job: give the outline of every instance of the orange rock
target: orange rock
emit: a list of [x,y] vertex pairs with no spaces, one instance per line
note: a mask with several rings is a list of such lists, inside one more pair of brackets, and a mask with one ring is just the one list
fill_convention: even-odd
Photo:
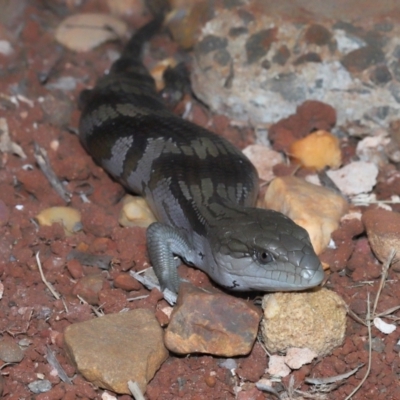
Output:
[[95,385],[120,394],[130,394],[127,383],[131,380],[136,382],[144,394],[147,384],[169,355],[163,343],[163,333],[152,311],[144,309],[137,309],[121,313],[106,315],[102,317],[70,325],[64,331],[65,347],[70,358],[84,377]]
[[314,100],[308,100],[297,107],[296,113],[279,121],[271,126],[268,132],[268,136],[273,144],[273,149],[277,151],[288,151],[289,147],[295,140],[303,138],[315,130],[330,130],[336,123],[336,112],[334,108],[327,104]]
[[84,274],[83,268],[81,264],[78,260],[74,259],[72,259],[67,262],[67,268],[71,275],[74,279],[78,279],[83,278]]
[[331,233],[338,228],[340,219],[346,212],[348,208],[348,203],[343,197],[326,188],[309,183],[302,179],[291,176],[287,176],[274,179],[269,186],[265,194],[263,207],[272,209],[283,213],[288,216],[301,226],[308,231],[313,246],[316,253],[319,254],[325,249],[329,242],[331,237]]
[[164,337],[165,345],[169,350],[178,354],[205,353],[228,357],[248,354],[251,350],[257,335],[260,315],[258,310],[251,304],[241,299],[224,294],[214,289],[202,290],[189,284],[183,283],[180,287],[179,296]]
[[157,91],[161,91],[165,87],[165,83],[163,78],[165,70],[168,68],[172,68],[176,67],[177,62],[174,58],[170,57],[159,62],[151,69],[150,73],[155,81]]
[[126,291],[136,291],[141,289],[142,285],[135,279],[130,275],[127,273],[119,273],[114,279],[114,287],[122,289]]
[[338,138],[327,131],[319,130],[309,135],[302,139],[298,140],[291,145],[289,149],[289,153],[290,157],[306,167],[321,170],[327,166],[334,168],[338,168],[341,164],[342,160],[340,147]]

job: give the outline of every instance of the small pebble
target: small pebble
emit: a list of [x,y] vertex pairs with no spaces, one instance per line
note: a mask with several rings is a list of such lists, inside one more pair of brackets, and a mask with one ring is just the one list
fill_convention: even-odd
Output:
[[71,275],[74,279],[79,279],[83,277],[84,275],[83,268],[80,262],[76,259],[72,259],[67,262],[67,268]]
[[2,54],[6,56],[10,55],[13,53],[13,49],[10,42],[9,42],[5,40],[0,40],[0,54]]
[[44,380],[46,379],[42,380],[37,380],[32,382],[28,384],[29,389],[34,393],[37,394],[47,392],[50,390],[51,390],[52,386],[49,380]]
[[332,168],[338,168],[341,164],[342,160],[340,146],[338,138],[332,134],[322,130],[314,132],[303,138],[298,140],[291,145],[289,151],[290,157],[295,159],[302,165],[309,168],[316,168],[317,170],[321,170],[328,166]]
[[91,305],[99,305],[99,300],[98,295],[102,288],[105,282],[104,277],[100,274],[94,274],[92,275],[86,276],[80,279],[76,284],[73,289],[72,294],[80,296]]
[[29,347],[29,346],[32,342],[28,338],[24,338],[20,340],[19,339],[18,345],[22,347]]
[[219,366],[230,370],[238,368],[237,367],[237,363],[235,359],[232,358],[228,358],[224,360],[220,362],[219,361]]
[[212,388],[215,387],[216,383],[216,377],[211,375],[207,376],[206,376],[204,380],[207,386]]
[[290,368],[286,365],[284,356],[276,355],[272,355],[269,359],[268,367],[267,372],[271,375],[275,376],[284,377],[290,374]]
[[131,227],[135,226],[144,227],[148,227],[151,223],[157,221],[154,215],[148,206],[146,202],[142,197],[136,196],[126,195],[123,200],[123,207],[120,214],[119,221],[120,224],[125,227]]
[[20,348],[13,340],[9,339],[4,339],[0,341],[0,359],[5,362],[10,363],[17,363],[21,361],[23,359],[24,355],[23,351]]
[[342,194],[350,196],[370,192],[377,182],[378,170],[377,166],[373,163],[361,161],[355,161],[338,170],[333,171],[333,170],[326,172],[340,190]]
[[41,211],[36,217],[37,220],[41,226],[50,226],[55,223],[60,223],[63,227],[66,235],[69,236],[81,229],[81,215],[79,211],[73,208],[69,207],[51,207]]
[[114,280],[114,287],[122,289],[128,291],[136,291],[141,289],[142,285],[135,279],[130,275],[126,273],[122,273],[118,275],[117,275]]

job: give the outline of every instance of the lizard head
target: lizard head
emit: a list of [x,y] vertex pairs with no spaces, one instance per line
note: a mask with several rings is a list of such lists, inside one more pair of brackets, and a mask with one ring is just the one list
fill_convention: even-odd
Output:
[[302,290],[319,285],[324,278],[324,272],[318,256],[314,252],[309,236],[306,230],[294,223],[291,219],[277,211],[253,208],[247,208],[235,214],[234,218],[221,217],[216,225],[210,230],[213,256],[217,267],[212,270],[210,275],[215,281],[231,290],[245,291],[249,290],[270,291],[291,291]]

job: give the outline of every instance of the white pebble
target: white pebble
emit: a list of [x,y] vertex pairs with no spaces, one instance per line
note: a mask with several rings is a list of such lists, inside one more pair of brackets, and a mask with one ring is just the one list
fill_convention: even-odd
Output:
[[328,175],[334,182],[343,194],[351,196],[370,192],[376,183],[378,173],[378,169],[376,165],[372,163],[363,161],[356,161],[337,170],[332,170],[327,172]]

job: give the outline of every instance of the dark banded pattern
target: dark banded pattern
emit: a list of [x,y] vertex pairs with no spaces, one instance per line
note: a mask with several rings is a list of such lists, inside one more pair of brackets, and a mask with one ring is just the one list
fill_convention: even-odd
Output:
[[94,160],[130,191],[144,196],[160,222],[151,225],[148,230],[148,249],[153,266],[163,288],[178,291],[180,281],[176,271],[175,255],[206,272],[219,284],[234,290],[299,290],[317,285],[322,281],[324,274],[320,263],[312,248],[307,232],[282,214],[273,211],[254,208],[258,192],[258,177],[254,167],[241,151],[224,139],[171,113],[158,97],[153,80],[140,60],[140,49],[144,41],[155,29],[158,22],[154,21],[138,31],[129,42],[120,59],[115,62],[108,75],[100,79],[93,90],[85,92],[82,97],[83,107],[80,125],[80,139]]

